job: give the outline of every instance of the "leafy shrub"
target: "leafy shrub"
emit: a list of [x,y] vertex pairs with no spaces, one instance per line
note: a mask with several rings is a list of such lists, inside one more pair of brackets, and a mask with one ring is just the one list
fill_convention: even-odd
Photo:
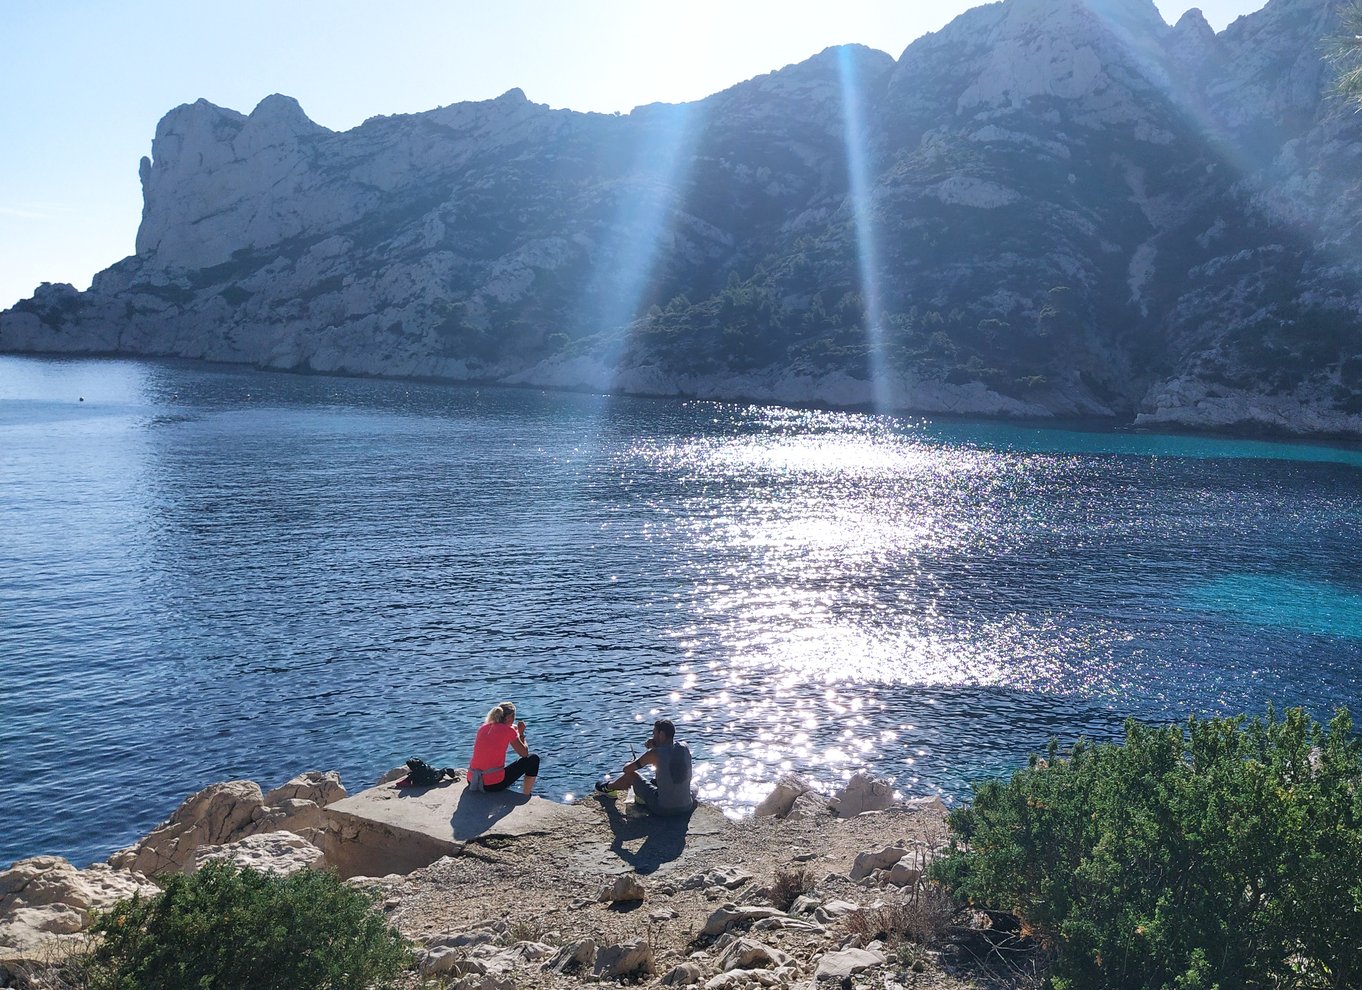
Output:
[[951,812],[952,853],[934,865],[933,874],[958,896],[1017,914],[1031,930],[1052,941],[1058,953],[1052,984],[1058,990],[1090,988],[1353,987],[1362,975],[1362,761],[1346,709],[1324,728],[1296,708],[1280,717],[1270,708],[1265,717],[1200,720],[1157,729],[1128,721],[1123,744],[1079,745],[1063,760],[1052,742],[1050,754],[1006,780],[978,787],[973,805]]
[[99,939],[94,955],[90,983],[93,990],[154,990],[181,988],[204,990],[358,990],[375,985],[384,986],[409,962],[409,951],[401,935],[373,910],[372,899],[329,873],[304,871],[285,877],[239,868],[225,861],[212,861],[190,876],[172,876],[159,896],[122,901],[92,926]]

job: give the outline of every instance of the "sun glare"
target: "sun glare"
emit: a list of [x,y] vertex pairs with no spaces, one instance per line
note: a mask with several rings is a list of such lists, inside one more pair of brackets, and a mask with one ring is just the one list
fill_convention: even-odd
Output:
[[843,112],[845,153],[848,173],[850,204],[854,218],[859,276],[864,307],[865,329],[874,408],[883,413],[890,408],[883,336],[883,308],[878,276],[878,255],[873,215],[872,190],[867,133],[862,114],[862,95],[858,69],[854,59],[856,49],[844,46],[837,53]]

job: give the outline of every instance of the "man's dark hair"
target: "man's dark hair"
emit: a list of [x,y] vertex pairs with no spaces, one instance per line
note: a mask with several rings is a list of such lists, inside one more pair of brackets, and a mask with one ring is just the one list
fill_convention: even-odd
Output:
[[668,719],[659,719],[654,724],[654,733],[662,738],[667,742],[673,742],[675,737],[675,727],[673,722]]

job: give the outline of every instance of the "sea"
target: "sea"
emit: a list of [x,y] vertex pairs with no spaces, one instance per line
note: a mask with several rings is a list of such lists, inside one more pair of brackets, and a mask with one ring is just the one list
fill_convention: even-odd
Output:
[[1302,705],[1319,718],[1362,702],[1362,451],[1357,448],[426,383],[281,374],[189,363],[0,357],[0,864],[49,853],[86,865],[137,839],[208,782],[248,778],[268,789],[307,769],[336,769],[353,792],[413,756],[439,766],[466,764],[474,732],[491,706],[514,700],[543,763],[537,794],[570,801],[640,750],[654,718],[671,717],[695,754],[698,792],[736,817],[748,813],[781,775],[796,772],[827,791],[861,770],[892,779],[902,794],[968,802],[974,784],[1016,769],[1051,740],[1118,739],[1127,717],[1158,723]]

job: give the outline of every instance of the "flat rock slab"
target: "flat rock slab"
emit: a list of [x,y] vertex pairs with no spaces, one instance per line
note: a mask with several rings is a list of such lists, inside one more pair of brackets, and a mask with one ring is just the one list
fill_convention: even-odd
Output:
[[420,834],[440,842],[462,843],[475,839],[494,837],[514,837],[550,833],[572,825],[589,823],[593,817],[589,809],[522,795],[517,791],[493,793],[467,791],[462,781],[444,783],[426,788],[400,788],[387,784],[366,790],[329,805],[325,811],[343,823],[347,819],[376,824],[395,830]]
[[611,799],[599,800],[593,798],[573,807],[588,813],[589,830],[576,836],[567,854],[577,869],[616,874],[631,872],[648,875],[684,870],[694,872],[691,861],[724,850],[735,834],[735,825],[713,806],[701,804],[686,816],[654,816],[632,805]]

